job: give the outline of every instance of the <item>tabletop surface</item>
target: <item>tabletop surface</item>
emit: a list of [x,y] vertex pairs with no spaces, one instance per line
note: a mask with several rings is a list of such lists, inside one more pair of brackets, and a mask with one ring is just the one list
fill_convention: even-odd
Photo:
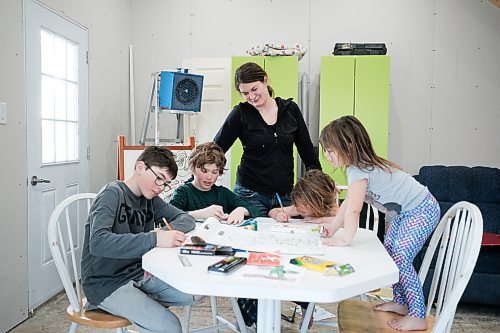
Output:
[[[390,285],[398,281],[399,275],[397,267],[373,232],[359,228],[353,241],[348,247],[333,247],[325,246],[323,255],[313,256],[343,264],[348,263],[354,267],[355,272],[345,276],[331,275],[327,276],[313,270],[306,270],[294,281],[271,280],[264,278],[244,276],[246,272],[254,272],[255,267],[245,266],[230,274],[220,274],[208,273],[207,267],[223,257],[218,256],[186,255],[191,266],[184,266],[179,258],[179,248],[154,248],[143,256],[143,268],[147,271],[185,293],[202,295],[266,299],[323,302],[335,302],[361,294],[377,288]],[[281,263],[288,263],[290,259],[301,255],[282,255]]]

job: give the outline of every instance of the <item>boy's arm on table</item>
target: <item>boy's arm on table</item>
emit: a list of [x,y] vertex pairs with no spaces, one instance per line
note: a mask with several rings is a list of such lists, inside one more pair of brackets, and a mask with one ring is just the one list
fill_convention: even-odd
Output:
[[153,198],[153,203],[155,214],[156,222],[163,224],[162,218],[165,218],[174,230],[178,230],[184,232],[189,232],[195,228],[195,221],[193,217],[187,213],[170,204],[166,203],[159,197]]

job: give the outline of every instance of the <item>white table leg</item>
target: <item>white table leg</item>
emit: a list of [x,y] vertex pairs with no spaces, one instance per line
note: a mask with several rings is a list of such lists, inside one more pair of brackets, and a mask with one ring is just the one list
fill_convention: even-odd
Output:
[[258,301],[257,326],[257,333],[280,333],[281,327],[281,301],[278,300],[260,299]]
[[280,333],[281,329],[281,301],[279,300],[275,300],[274,303],[274,320],[273,318],[274,331],[272,332],[279,333]]

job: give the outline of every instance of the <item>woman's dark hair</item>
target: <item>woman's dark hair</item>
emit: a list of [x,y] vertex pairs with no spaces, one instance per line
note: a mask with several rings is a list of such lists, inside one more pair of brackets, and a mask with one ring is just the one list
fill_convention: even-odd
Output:
[[[239,85],[243,83],[250,83],[259,81],[264,82],[266,77],[268,77],[267,72],[257,64],[253,62],[247,62],[236,69],[234,80],[235,84],[235,89],[240,93]],[[273,97],[274,95],[274,91],[268,83],[267,88],[270,96]]]
[[160,168],[167,168],[172,179],[175,179],[177,175],[178,169],[173,153],[166,147],[158,146],[147,146],[137,159],[137,162],[142,161],[150,167],[152,166],[156,166]]

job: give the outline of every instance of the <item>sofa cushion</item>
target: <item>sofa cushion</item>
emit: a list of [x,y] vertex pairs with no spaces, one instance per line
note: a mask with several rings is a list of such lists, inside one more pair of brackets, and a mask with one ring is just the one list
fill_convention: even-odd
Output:
[[437,165],[435,166],[424,166],[420,168],[418,180],[427,186],[439,201],[456,202],[463,201],[500,204],[500,169],[487,167],[444,166]]
[[483,231],[500,234],[500,169],[488,167],[443,166],[437,165],[435,166],[424,166],[420,168],[419,175],[415,177],[421,184],[425,185],[436,198],[440,204],[442,215],[454,204],[460,201],[467,201],[473,203],[478,206],[483,217]]
[[[438,165],[434,166],[423,166],[415,177],[420,183],[426,186],[439,202],[442,216],[446,213],[451,206],[460,201],[467,201],[477,205],[483,218],[483,232],[500,234],[500,169],[487,167],[446,166]],[[500,305],[500,292],[496,287],[500,282],[500,246],[482,246],[473,274],[460,301],[475,303]],[[416,269],[420,268],[425,253],[430,239],[428,239],[422,250],[415,258],[414,264]],[[431,264],[431,271],[434,266],[435,258]],[[427,292],[429,280],[424,288]]]

